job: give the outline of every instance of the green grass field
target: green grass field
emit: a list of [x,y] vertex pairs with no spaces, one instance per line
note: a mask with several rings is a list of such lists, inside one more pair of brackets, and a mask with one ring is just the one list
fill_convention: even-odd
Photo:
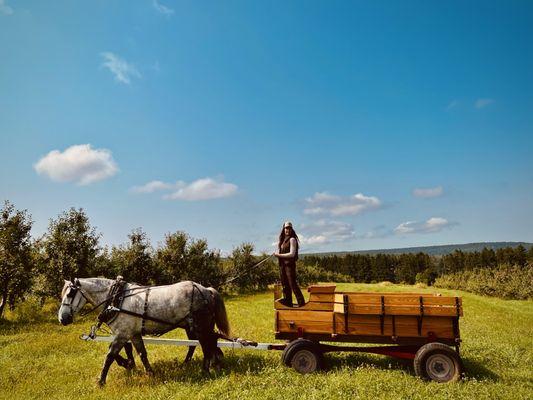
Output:
[[[378,355],[336,353],[326,355],[329,366],[328,371],[306,375],[301,375],[281,364],[279,351],[225,350],[225,367],[221,372],[206,376],[201,373],[201,351],[197,350],[193,363],[186,366],[181,365],[186,353],[186,348],[158,346],[148,346],[148,354],[155,371],[155,376],[146,376],[137,356],[137,370],[130,373],[114,364],[111,368],[106,388],[99,388],[96,383],[107,348],[105,343],[85,343],[77,337],[87,331],[92,323],[90,319],[81,320],[67,327],[61,327],[52,314],[45,321],[30,324],[7,320],[0,323],[0,399],[7,399],[169,399],[215,398],[220,399],[358,399],[499,399],[533,399],[533,301],[512,301],[483,297],[467,293],[433,289],[421,289],[399,285],[338,284],[341,290],[438,292],[463,296],[465,317],[461,319],[462,355],[466,371],[466,379],[459,383],[451,384],[427,383],[414,376],[413,369],[409,363]],[[263,342],[273,342],[273,311],[272,293],[225,298],[234,335]],[[184,337],[183,331],[177,330],[164,337]]]

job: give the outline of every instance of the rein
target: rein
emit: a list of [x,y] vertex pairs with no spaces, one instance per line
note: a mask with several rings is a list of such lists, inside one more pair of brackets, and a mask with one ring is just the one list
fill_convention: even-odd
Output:
[[224,286],[228,284],[245,275],[250,272],[255,268],[262,264],[274,256],[274,254],[272,254],[255,264],[251,266],[244,271],[231,278],[224,282],[221,286]]

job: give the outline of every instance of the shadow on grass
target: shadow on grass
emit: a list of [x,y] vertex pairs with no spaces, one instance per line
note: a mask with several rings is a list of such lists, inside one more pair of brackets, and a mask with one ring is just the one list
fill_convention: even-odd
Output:
[[35,322],[20,321],[16,321],[8,320],[0,317],[0,335],[12,335],[24,332],[34,331],[35,330],[40,329],[40,325],[46,322],[41,321]]
[[[222,368],[218,372],[212,367],[209,374],[203,372],[202,367],[202,363],[203,357],[196,357],[185,365],[182,358],[177,358],[170,360],[159,360],[152,363],[154,373],[149,382],[154,385],[164,384],[170,382],[179,382],[192,384],[210,381],[224,377],[230,374],[261,374],[266,368],[278,365],[276,361],[259,355],[249,353],[236,355],[230,354],[225,355]],[[144,373],[142,366],[137,365],[137,369],[130,375],[133,377],[145,374]],[[146,382],[132,381],[131,384],[136,385],[142,385]]]
[[476,361],[466,358],[462,358],[464,369],[464,371],[466,378],[480,380],[499,381],[499,376],[487,368],[482,364]]
[[[413,362],[410,360],[397,359],[390,357],[373,355],[362,353],[353,353],[341,356],[337,354],[326,355],[328,369],[333,371],[348,367],[356,368],[360,366],[371,366],[378,369],[404,370],[415,376]],[[464,376],[469,379],[496,381],[499,379],[499,376],[481,364],[473,360],[466,358],[462,358],[464,369]]]
[[332,371],[339,370],[347,367],[354,368],[362,366],[370,366],[378,369],[389,370],[401,370],[408,371],[414,375],[414,369],[410,360],[403,360],[385,356],[373,355],[366,353],[346,353],[341,355],[337,353],[326,354],[326,361],[328,369]]

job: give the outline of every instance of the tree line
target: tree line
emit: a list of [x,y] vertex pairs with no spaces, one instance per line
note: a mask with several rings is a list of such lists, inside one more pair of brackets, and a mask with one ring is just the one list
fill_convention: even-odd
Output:
[[[145,285],[173,283],[184,280],[192,280],[206,286],[211,286],[223,291],[249,291],[264,290],[279,279],[278,266],[273,257],[258,267],[249,269],[268,254],[254,255],[254,246],[250,243],[243,243],[233,249],[229,257],[222,257],[218,250],[209,248],[206,239],[192,239],[186,232],[178,231],[166,234],[163,242],[154,248],[143,229],[132,230],[125,244],[109,247],[100,245],[101,236],[91,224],[85,210],[72,208],[50,220],[46,233],[38,238],[32,238],[31,231],[33,221],[27,210],[17,210],[13,204],[6,201],[0,211],[0,318],[6,306],[12,308],[30,295],[37,296],[43,303],[46,298],[59,298],[64,281],[79,277],[104,276],[111,279],[121,274],[126,281]],[[301,285],[320,281],[369,283],[386,281],[411,284],[420,282],[431,285],[437,277],[472,269],[493,268],[506,264],[521,267],[533,263],[533,247],[528,250],[521,246],[496,250],[486,249],[480,252],[456,252],[442,256],[431,256],[425,253],[393,255],[385,254],[366,255],[354,254],[323,256],[302,256],[298,262],[298,279]]]
[[266,289],[278,276],[277,267],[272,259],[246,273],[250,267],[262,257],[254,255],[254,246],[250,243],[243,243],[235,248],[229,257],[222,258],[218,250],[210,249],[206,240],[191,238],[186,232],[178,231],[166,235],[163,243],[154,248],[143,229],[135,229],[129,235],[126,243],[116,246],[107,247],[100,244],[101,236],[91,224],[85,210],[72,208],[63,212],[56,218],[50,220],[46,233],[35,239],[30,235],[33,221],[27,210],[17,210],[12,203],[6,201],[0,211],[0,318],[8,305],[11,309],[30,295],[37,296],[43,303],[46,298],[59,298],[65,279],[70,280],[76,277],[87,277],[104,276],[111,279],[121,274],[126,281],[145,285],[173,283],[184,280],[190,280],[222,290],[256,291]]
[[533,264],[533,247],[526,249],[523,245],[515,247],[507,247],[496,250],[485,248],[481,251],[467,252],[457,250],[450,254],[439,256],[431,256],[422,252],[414,254],[409,253],[401,254],[347,254],[340,256],[335,255],[325,256],[307,256],[302,258],[302,262],[307,265],[312,265],[321,270],[334,272],[349,277],[352,281],[366,283],[389,281],[393,283],[405,283],[409,284],[420,283],[432,285],[437,277],[464,271],[483,269],[495,269],[503,265],[509,265],[524,268],[528,264]]

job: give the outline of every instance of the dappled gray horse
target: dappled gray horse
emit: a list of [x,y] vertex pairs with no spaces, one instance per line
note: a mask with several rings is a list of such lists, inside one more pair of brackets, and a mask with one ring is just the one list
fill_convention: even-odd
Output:
[[[186,329],[188,336],[199,340],[204,355],[203,368],[208,373],[212,360],[215,367],[219,368],[221,354],[217,347],[217,338],[222,337],[229,337],[229,325],[224,303],[219,293],[214,288],[206,288],[189,280],[171,285],[146,287],[124,282],[117,291],[116,281],[104,278],[87,278],[66,281],[62,291],[62,303],[58,313],[58,319],[64,326],[72,323],[75,314],[88,302],[94,307],[107,307],[107,311],[100,313],[99,319],[108,312],[107,318],[102,320],[108,325],[115,336],[114,340],[110,345],[99,380],[100,385],[105,384],[107,373],[113,361],[128,369],[135,367],[131,343],[138,353],[147,372],[152,372],[142,338],[144,334],[160,335],[178,327]],[[119,353],[124,347],[128,358],[123,358]],[[191,357],[194,348],[190,348],[187,360]],[[120,299],[118,307],[111,302]],[[215,323],[221,334],[214,332]]]

